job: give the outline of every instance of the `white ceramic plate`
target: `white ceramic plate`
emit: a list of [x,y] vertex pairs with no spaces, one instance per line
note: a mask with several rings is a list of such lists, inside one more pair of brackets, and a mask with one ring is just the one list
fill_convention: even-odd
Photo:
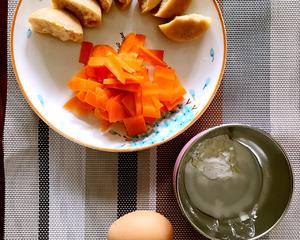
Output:
[[72,93],[67,87],[67,82],[75,72],[79,70],[81,66],[78,62],[78,57],[81,45],[73,43],[64,43],[52,37],[31,32],[27,19],[32,12],[40,8],[51,6],[50,0],[20,0],[14,18],[11,36],[11,48],[14,68],[17,79],[25,97],[34,111],[51,127],[60,134],[77,143],[95,149],[107,151],[134,151],[149,148],[163,143],[173,138],[181,133],[194,123],[204,112],[212,100],[220,84],[224,70],[226,55],[226,35],[221,13],[215,0],[194,0],[187,12],[203,14],[212,18],[212,25],[202,38],[188,43],[175,43],[165,38],[158,29],[158,25],[164,21],[149,15],[141,15],[137,5],[137,1],[133,0],[130,9],[121,12],[115,5],[109,14],[103,16],[102,25],[94,29],[84,29],[85,40],[98,44],[107,44],[114,45],[121,41],[121,33],[135,32],[145,34],[147,38],[146,47],[165,50],[165,60],[171,67],[175,68],[184,86],[190,92],[185,96],[185,100],[180,109],[155,124],[153,131],[147,135],[128,141],[125,135],[117,131],[111,131],[104,133],[100,131],[96,119],[80,119],[68,112],[63,107],[64,103],[69,99]]

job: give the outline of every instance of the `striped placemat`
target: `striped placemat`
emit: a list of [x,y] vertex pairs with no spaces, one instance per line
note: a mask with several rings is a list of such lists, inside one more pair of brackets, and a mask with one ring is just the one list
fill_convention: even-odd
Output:
[[[1,88],[0,94],[1,104],[0,127],[2,137],[2,127],[6,100],[6,113],[4,131],[4,159],[0,161],[0,170],[5,170],[5,176],[0,172],[0,228],[6,239],[105,239],[109,225],[115,220],[126,213],[139,209],[149,209],[158,211],[168,217],[174,226],[176,240],[185,240],[204,239],[187,222],[182,216],[176,203],[172,188],[172,172],[175,160],[181,148],[190,138],[206,128],[220,124],[236,122],[249,124],[263,129],[271,133],[285,148],[292,164],[295,178],[295,190],[290,209],[279,225],[264,238],[269,239],[300,239],[300,83],[300,29],[300,4],[298,0],[219,0],[223,12],[228,36],[228,50],[227,67],[222,85],[215,99],[210,107],[198,122],[179,137],[159,147],[140,152],[119,154],[100,152],[82,147],[63,138],[47,127],[30,109],[22,95],[15,79],[8,54],[7,59],[8,65],[6,73],[5,43],[6,27],[5,17],[8,13],[8,32],[17,0],[9,0],[7,9],[7,1],[0,1],[1,60],[0,65]],[[8,85],[6,94],[6,80]]]

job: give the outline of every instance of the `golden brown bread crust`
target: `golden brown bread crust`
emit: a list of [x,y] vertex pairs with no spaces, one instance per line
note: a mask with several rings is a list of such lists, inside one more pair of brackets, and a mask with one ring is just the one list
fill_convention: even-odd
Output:
[[81,25],[79,21],[72,14],[60,9],[44,8],[36,11],[31,14],[28,19],[30,24],[33,31],[46,34],[49,34],[63,41],[67,41],[82,42],[83,40],[83,30]]
[[113,0],[98,0],[98,1],[100,4],[101,8],[104,13],[108,13],[111,8]]
[[95,27],[99,25],[101,21],[102,16],[101,9],[99,5],[96,1],[97,0],[52,0],[53,6],[56,8],[64,8],[68,10],[74,14],[80,21],[85,27]]
[[150,11],[157,7],[161,2],[161,0],[138,0],[140,8],[142,13],[145,13]]
[[130,5],[132,1],[133,0],[115,0],[116,5],[122,10],[123,10],[130,6]]
[[[160,7],[158,11],[154,16],[162,18],[169,18],[177,16],[182,14],[187,8],[190,4],[192,0],[163,0]],[[198,1],[200,0],[196,0]]]

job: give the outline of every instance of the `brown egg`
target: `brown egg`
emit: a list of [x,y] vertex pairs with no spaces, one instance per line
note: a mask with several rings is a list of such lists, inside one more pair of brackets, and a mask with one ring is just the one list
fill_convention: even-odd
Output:
[[169,220],[160,214],[152,211],[136,211],[125,215],[119,219],[114,222],[111,226],[108,233],[108,240],[173,240],[174,235],[173,228]]

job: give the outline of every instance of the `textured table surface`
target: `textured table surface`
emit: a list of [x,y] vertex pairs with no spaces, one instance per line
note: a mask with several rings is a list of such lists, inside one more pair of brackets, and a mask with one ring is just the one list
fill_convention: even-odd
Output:
[[[158,211],[168,217],[175,227],[175,240],[185,240],[204,239],[187,222],[181,215],[174,198],[171,179],[174,162],[181,148],[192,136],[209,127],[224,123],[244,123],[261,128],[272,134],[286,150],[293,168],[295,179],[295,190],[290,208],[280,224],[264,238],[269,239],[300,239],[300,71],[300,0],[219,0],[223,12],[228,36],[228,52],[227,65],[222,85],[211,106],[197,123],[179,137],[159,147],[146,151],[135,153],[106,153],[84,148],[65,139],[48,128],[30,109],[21,93],[12,70],[9,51],[7,58],[7,71],[5,56],[6,42],[2,41],[8,29],[8,42],[12,15],[18,1],[8,0],[8,12],[2,0],[0,4],[1,34],[1,110],[0,121],[2,125],[6,100],[6,115],[4,125],[4,158],[0,166],[2,171],[4,162],[5,177],[0,173],[1,191],[4,191],[4,178],[5,180],[5,195],[0,193],[1,202],[1,228],[5,226],[5,239],[106,239],[106,233],[110,224],[125,213],[138,209],[149,209]],[[8,23],[4,21],[7,11]]]

